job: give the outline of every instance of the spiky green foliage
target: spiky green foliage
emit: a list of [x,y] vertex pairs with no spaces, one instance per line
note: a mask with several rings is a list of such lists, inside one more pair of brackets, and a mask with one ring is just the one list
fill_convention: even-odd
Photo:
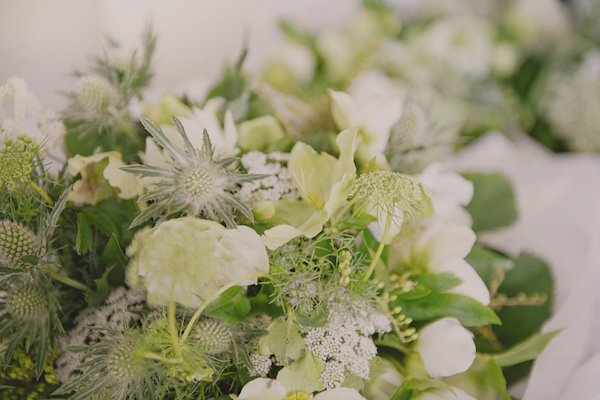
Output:
[[134,227],[149,219],[163,220],[168,217],[183,213],[202,217],[219,222],[224,222],[227,227],[235,227],[234,213],[237,209],[252,221],[253,215],[249,208],[233,194],[242,183],[266,177],[261,175],[239,173],[230,168],[237,158],[214,158],[214,152],[208,133],[204,131],[202,149],[198,149],[192,145],[180,121],[174,116],[175,125],[184,143],[183,149],[171,142],[159,128],[143,116],[141,121],[159,146],[163,149],[171,169],[147,165],[133,165],[121,168],[128,172],[137,174],[143,177],[153,177],[159,179],[154,189],[140,199],[140,201],[152,201],[151,205],[137,216],[131,226]]
[[36,348],[36,372],[37,378],[41,375],[47,353],[52,348],[54,341],[54,332],[62,330],[57,313],[59,306],[57,298],[57,293],[48,280],[43,277],[35,278],[29,275],[19,274],[10,276],[0,281],[0,336],[6,347],[4,358],[6,363],[10,360],[14,351],[18,346],[23,345],[26,351],[34,347]]

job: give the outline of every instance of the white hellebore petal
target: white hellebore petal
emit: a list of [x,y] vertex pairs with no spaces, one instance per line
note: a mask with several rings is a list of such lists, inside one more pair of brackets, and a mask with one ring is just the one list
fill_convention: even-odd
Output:
[[468,205],[473,197],[474,191],[473,183],[454,172],[450,171],[445,171],[440,163],[432,163],[420,174],[417,175],[421,183],[429,189],[432,193],[431,200],[434,216],[448,219],[454,222],[469,226],[472,226],[472,220],[469,214],[462,206]]
[[474,299],[485,305],[490,305],[490,294],[488,289],[484,282],[471,265],[464,260],[460,259],[455,261],[454,263],[448,263],[437,269],[437,272],[450,272],[463,281],[460,284],[448,290],[448,293],[452,293],[466,296]]
[[397,92],[392,89],[393,83],[380,71],[375,70],[366,72],[357,78],[349,88],[349,93],[335,91],[330,89],[329,93],[332,101],[331,108],[332,116],[339,129],[358,128],[361,139],[359,146],[359,155],[364,163],[376,157],[379,164],[386,165],[384,154],[389,138],[392,125],[400,119],[402,112],[402,102]]
[[[238,135],[235,125],[232,112],[229,109],[225,114],[224,126],[222,127],[219,121],[217,114],[223,103],[223,99],[218,98],[214,98],[207,101],[204,109],[196,108],[192,108],[190,117],[180,117],[179,119],[182,124],[187,135],[194,147],[200,150],[203,146],[203,133],[205,128],[210,138],[211,144],[214,146],[216,155],[225,157],[237,154],[239,151],[236,146]],[[165,134],[173,143],[177,143],[183,146],[181,137],[176,131],[175,127],[168,125],[162,125],[161,128]]]
[[308,213],[302,220],[290,225],[280,225],[265,231],[263,238],[268,249],[274,249],[286,243],[293,238],[303,234],[308,237],[314,237],[321,231],[324,224],[330,219],[334,212],[342,206],[347,198],[356,175],[356,168],[354,162],[354,153],[356,149],[356,141],[357,133],[356,129],[347,129],[339,134],[336,141],[340,150],[340,155],[338,159],[326,153],[319,154],[310,146],[301,142],[296,143],[292,150],[288,166],[294,184],[297,188],[303,200],[304,208]]
[[462,326],[457,319],[450,317],[445,317],[431,323],[422,328],[419,333],[419,337],[415,346],[415,350],[419,352],[425,368],[431,377],[444,377],[451,376],[466,371],[472,364],[475,359],[476,353],[476,348],[473,339],[473,334]]
[[[265,378],[258,378],[251,381],[244,386],[238,398],[240,400],[286,400],[288,396],[298,392],[293,391],[289,393],[285,386],[277,380]],[[367,400],[358,393],[355,389],[345,388],[339,388],[322,392],[310,398],[314,400]],[[309,398],[310,393],[304,392],[299,392],[308,397],[297,397],[300,399]]]

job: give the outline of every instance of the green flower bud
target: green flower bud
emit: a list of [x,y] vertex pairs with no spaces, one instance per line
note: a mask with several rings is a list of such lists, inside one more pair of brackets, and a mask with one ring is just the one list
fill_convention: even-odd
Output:
[[119,95],[117,91],[111,83],[103,77],[93,75],[91,76],[82,77],[77,84],[77,94],[78,98],[85,109],[91,112],[98,114],[104,113],[109,106],[115,106],[119,101]]
[[48,289],[42,285],[31,282],[27,282],[13,289],[8,293],[5,301],[8,311],[13,318],[23,321],[40,320],[50,317],[51,307],[53,303],[52,299],[52,295]]
[[212,319],[205,319],[200,321],[195,325],[191,337],[197,340],[197,345],[206,355],[216,355],[230,350],[232,346],[231,332],[223,324],[220,320]]
[[40,247],[38,241],[34,232],[25,226],[9,220],[2,220],[0,223],[0,264],[6,267],[13,268],[24,268],[32,266],[21,260],[23,256],[38,255],[40,251]]

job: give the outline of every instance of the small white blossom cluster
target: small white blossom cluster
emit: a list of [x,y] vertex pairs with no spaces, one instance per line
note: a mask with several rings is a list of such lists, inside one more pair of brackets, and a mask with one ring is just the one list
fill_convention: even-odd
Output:
[[87,309],[78,315],[75,320],[76,324],[67,337],[60,339],[58,345],[65,352],[56,360],[56,376],[61,383],[69,383],[82,373],[78,366],[85,361],[83,353],[67,351],[67,347],[88,345],[100,341],[103,335],[102,330],[92,328],[111,328],[122,332],[124,330],[123,323],[132,319],[139,320],[141,316],[131,311],[143,309],[146,298],[146,292],[140,288],[128,289],[121,287],[113,291],[103,306]]
[[266,377],[269,372],[271,367],[273,363],[270,355],[264,356],[259,355],[257,352],[252,352],[249,357],[252,364],[254,368],[251,370],[249,372],[251,376],[255,376]]
[[307,349],[324,363],[325,369],[321,376],[321,380],[327,389],[332,389],[340,387],[346,378],[351,375],[368,380],[370,372],[370,360],[376,356],[377,350],[370,335],[391,331],[390,321],[382,314],[372,311],[363,310],[350,315],[346,312],[334,310],[329,315],[328,323],[323,327],[305,327],[302,331]]
[[[33,116],[37,124],[37,128],[43,136],[48,137],[52,142],[60,138],[64,133],[65,129],[63,124],[56,113],[52,111],[47,111],[44,113],[38,100],[28,88],[27,83],[22,79],[17,77],[13,77],[8,80],[6,84],[0,87],[0,140],[4,138],[15,138],[27,132],[31,133],[28,124]],[[4,109],[5,98],[9,100],[12,110],[12,115],[9,115]]]
[[272,152],[267,154],[257,151],[253,151],[242,156],[241,161],[242,165],[247,169],[249,174],[266,174],[271,176],[262,179],[244,183],[236,195],[245,203],[251,206],[262,201],[277,201],[281,199],[297,197],[297,190],[293,184],[291,175],[287,167],[282,165],[289,160],[290,154],[279,152]]

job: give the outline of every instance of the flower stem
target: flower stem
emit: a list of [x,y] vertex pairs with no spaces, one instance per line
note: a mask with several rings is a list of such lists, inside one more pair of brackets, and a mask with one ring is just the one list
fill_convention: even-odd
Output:
[[144,358],[148,359],[157,360],[166,363],[173,364],[182,363],[184,359],[178,358],[168,358],[152,352],[147,352],[144,354]]
[[50,274],[51,278],[52,278],[62,283],[74,288],[84,291],[90,291],[90,289],[85,285],[48,268],[42,268],[43,272]]
[[230,288],[246,280],[265,277],[269,277],[269,273],[264,273],[255,273],[244,276],[233,281],[225,285],[203,302],[203,303],[198,309],[192,317],[187,326],[184,332],[182,337],[182,341],[185,341],[191,332],[192,329],[202,313],[208,306],[212,302],[217,299],[224,292]]
[[43,191],[39,186],[28,178],[24,177],[25,182],[31,186],[38,194],[44,198],[48,205],[52,207],[54,204],[52,200],[48,195],[48,194]]
[[347,202],[336,214],[333,219],[330,226],[334,227],[345,214],[355,203],[356,201],[353,197],[353,199]]
[[172,300],[169,301],[168,316],[168,323],[169,331],[171,338],[177,357],[182,358],[183,353],[180,344],[180,340],[177,331],[175,313],[175,302]]
[[388,213],[382,238],[380,242],[375,255],[369,266],[369,267],[363,278],[361,279],[361,283],[366,283],[373,272],[377,263],[379,260],[383,251],[388,234],[391,223],[392,217],[391,213]]

